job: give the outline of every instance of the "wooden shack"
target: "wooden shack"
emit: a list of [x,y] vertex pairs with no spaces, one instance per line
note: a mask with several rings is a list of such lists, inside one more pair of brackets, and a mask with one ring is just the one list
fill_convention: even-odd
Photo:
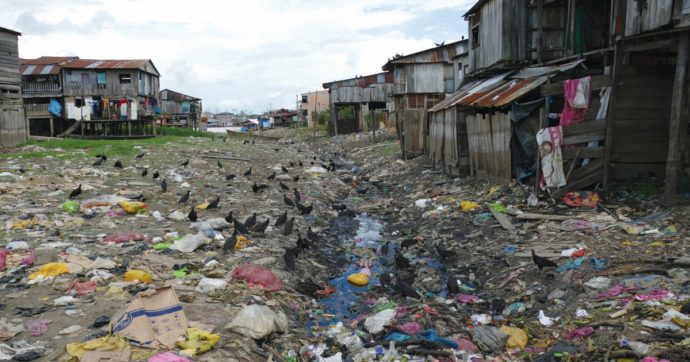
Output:
[[[21,60],[22,88],[24,92],[24,104],[29,110],[27,117],[32,135],[41,136],[78,135],[88,137],[145,137],[155,135],[155,125],[153,119],[159,98],[159,73],[151,60],[146,59],[124,60],[80,59],[76,57],[40,57],[35,59],[25,59]],[[52,113],[49,108],[51,102],[55,103]]]
[[21,77],[19,69],[18,38],[21,34],[12,30],[0,27],[0,147],[7,147],[14,146],[28,138],[28,126],[24,114],[24,109],[21,97]]
[[160,90],[160,113],[167,121],[167,125],[181,125],[191,127],[195,127],[200,117],[202,110],[202,102],[201,98],[190,96],[182,93],[167,89]]
[[458,66],[458,59],[467,52],[467,39],[445,44],[439,44],[438,46],[408,55],[397,55],[391,59],[383,66],[383,70],[392,72],[394,80],[394,86],[392,96],[394,109],[391,113],[395,120],[400,140],[403,157],[414,154],[428,153],[430,129],[427,120],[427,111],[457,89],[460,83],[459,75],[454,68]]
[[329,133],[333,135],[374,130],[378,128],[382,116],[384,125],[389,114],[394,108],[389,96],[393,91],[393,75],[389,71],[365,76],[330,82],[323,84],[324,89],[328,89],[331,114],[329,124]]

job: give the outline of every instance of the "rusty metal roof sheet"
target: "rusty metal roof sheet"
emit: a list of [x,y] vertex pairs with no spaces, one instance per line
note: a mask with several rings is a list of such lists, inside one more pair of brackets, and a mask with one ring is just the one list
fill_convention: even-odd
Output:
[[393,74],[389,72],[382,72],[369,75],[352,78],[324,83],[322,84],[323,88],[327,89],[341,87],[352,87],[357,86],[361,88],[365,88],[372,84],[393,84],[394,81]]
[[466,39],[462,39],[457,41],[427,49],[410,54],[391,59],[381,68],[384,70],[390,70],[392,64],[397,64],[431,63],[451,63],[456,56],[466,52],[466,46],[460,46],[460,45],[469,41]]
[[469,104],[464,104],[482,108],[497,108],[505,106],[536,88],[548,80],[548,76],[541,76],[541,77],[522,79],[512,79],[491,91],[487,93],[482,97]]
[[53,64],[40,65],[32,64],[21,64],[20,67],[20,71],[22,75],[53,75],[59,73],[60,69],[61,69],[59,65]]
[[80,59],[75,56],[63,56],[65,57],[57,56],[43,56],[33,59],[21,59],[20,62],[22,65],[27,64],[41,65],[56,64],[63,64],[75,60]]
[[[191,101],[199,101],[202,99],[192,96],[188,95],[168,89],[167,88],[160,91],[161,99],[162,100],[172,100],[177,102],[181,102],[186,100]],[[165,93],[166,97],[162,97]]]
[[84,59],[78,59],[64,65],[63,67],[73,69],[77,69],[81,68],[86,69],[140,69],[145,70],[145,66],[150,61],[146,59],[126,60],[106,60]]

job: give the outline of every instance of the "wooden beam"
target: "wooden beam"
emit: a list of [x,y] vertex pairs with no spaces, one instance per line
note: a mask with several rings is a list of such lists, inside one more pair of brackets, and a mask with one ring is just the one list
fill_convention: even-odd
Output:
[[615,110],[615,100],[617,85],[617,80],[620,63],[622,58],[620,53],[621,51],[619,45],[616,44],[614,48],[614,54],[611,79],[611,91],[609,97],[608,113],[605,122],[605,143],[603,171],[603,186],[607,187],[610,177],[610,164],[612,144],[613,134],[613,122]]
[[673,46],[673,45],[676,40],[675,38],[660,39],[645,41],[624,43],[619,47],[624,51],[641,51],[653,49],[666,48]]
[[690,42],[690,33],[684,32],[678,36],[678,53],[676,63],[676,70],[672,96],[670,125],[669,132],[669,143],[666,170],[666,180],[664,190],[664,205],[670,206],[676,203],[676,191],[679,172],[681,167],[680,162],[680,135],[682,116],[683,98],[683,94],[686,88],[685,80],[687,71],[688,53]]
[[537,0],[537,23],[538,21],[537,28],[537,61],[540,65],[543,61],[543,0]]
[[[543,85],[541,87],[541,93],[543,96],[558,95],[563,95],[564,92],[563,87],[563,82],[559,82]],[[591,87],[592,91],[599,90],[603,88],[611,85],[611,77],[607,75],[600,75],[598,76],[591,76]]]

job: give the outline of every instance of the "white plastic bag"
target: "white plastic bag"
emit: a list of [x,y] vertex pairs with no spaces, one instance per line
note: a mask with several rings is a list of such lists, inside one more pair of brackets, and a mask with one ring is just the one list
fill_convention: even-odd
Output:
[[287,331],[288,325],[288,321],[286,315],[281,311],[275,312],[267,306],[255,305],[250,305],[244,307],[226,327],[237,333],[247,336],[254,339],[261,339],[274,332],[283,332]]
[[176,240],[172,246],[170,246],[170,249],[176,250],[187,253],[192,252],[200,246],[209,242],[210,240],[207,236],[202,233],[198,233],[196,234],[187,234],[182,239]]

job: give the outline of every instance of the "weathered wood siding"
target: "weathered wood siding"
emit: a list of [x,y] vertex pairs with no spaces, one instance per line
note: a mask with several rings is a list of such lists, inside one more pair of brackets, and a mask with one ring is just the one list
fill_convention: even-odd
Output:
[[[406,78],[405,83],[406,85],[405,92],[409,94],[430,93],[445,93],[444,72],[444,63],[438,63],[436,64],[415,64],[405,65],[406,71]],[[452,74],[451,72],[450,78],[452,78]]]
[[645,65],[638,66],[626,66],[620,68],[614,98],[612,118],[611,161],[611,178],[618,179],[648,177],[651,172],[658,177],[663,177],[667,158],[669,133],[669,125],[674,67],[657,67]]
[[21,96],[21,77],[19,68],[18,45],[18,38],[16,34],[8,33],[0,30],[0,146],[7,147],[14,146],[28,138],[28,124],[25,117]]
[[467,125],[467,132],[469,151],[470,167],[470,171],[472,175],[489,178],[496,181],[505,183],[510,182],[512,174],[511,169],[511,122],[508,114],[498,113],[493,115],[485,114],[468,114],[464,115]]
[[357,86],[348,86],[333,88],[330,93],[331,103],[352,103],[375,102],[388,102],[388,94],[392,93],[393,88],[393,84],[374,84],[364,88]]
[[[527,11],[526,0],[490,0],[483,5],[478,16],[474,16],[469,23],[469,44],[470,72],[475,72],[492,66],[500,62],[512,63],[524,60],[527,55]],[[474,42],[472,28],[479,23],[479,42],[478,46],[472,46]]]
[[[159,87],[158,78],[154,76],[138,70],[121,69],[113,70],[104,70],[62,69],[64,83],[63,87],[65,96],[83,96],[122,97],[151,96],[158,97]],[[99,86],[97,82],[97,74],[101,72],[105,72],[106,80],[106,84]],[[130,83],[120,83],[120,74],[129,74],[131,78]]]
[[467,134],[464,112],[457,110],[455,106],[447,109],[429,113],[429,156],[433,164],[435,169],[442,169],[445,174],[452,176],[459,176],[469,174],[469,154]]
[[400,112],[402,116],[402,126],[403,138],[402,146],[405,153],[418,153],[424,151],[424,123],[426,114],[425,110],[422,109],[418,110],[407,110]]
[[666,25],[670,24],[673,11],[673,0],[627,0],[625,35],[630,36],[653,30]]

